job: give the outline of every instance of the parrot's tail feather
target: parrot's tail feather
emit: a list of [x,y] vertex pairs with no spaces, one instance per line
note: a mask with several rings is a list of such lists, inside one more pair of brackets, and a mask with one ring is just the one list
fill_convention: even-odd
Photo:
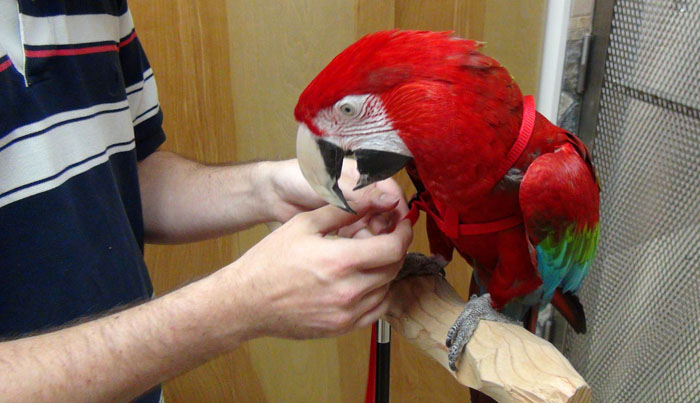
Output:
[[557,289],[554,294],[551,303],[565,318],[577,333],[582,334],[586,333],[586,320],[583,306],[577,296],[569,292],[562,292],[561,289]]
[[470,399],[471,403],[496,403],[496,400],[493,399],[484,393],[474,389],[470,389]]
[[539,305],[529,308],[524,318],[523,323],[525,328],[529,331],[534,334],[536,333],[538,315],[539,311]]
[[479,286],[475,278],[476,274],[474,273],[473,272],[472,277],[470,282],[469,291],[469,296],[476,295],[480,295],[481,291]]

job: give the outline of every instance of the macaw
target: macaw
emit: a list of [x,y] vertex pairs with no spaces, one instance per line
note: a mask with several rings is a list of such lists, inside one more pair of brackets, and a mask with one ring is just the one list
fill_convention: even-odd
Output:
[[450,261],[454,248],[474,267],[473,283],[480,296],[471,300],[447,336],[449,365],[455,370],[459,356],[480,319],[501,320],[503,314],[518,321],[537,312],[535,308],[551,301],[578,333],[586,330],[584,311],[575,294],[589,270],[596,250],[599,228],[599,186],[588,149],[576,136],[554,125],[535,110],[532,97],[524,97],[510,73],[495,60],[479,51],[480,42],[457,38],[446,32],[389,30],[367,35],[340,53],[313,80],[301,94],[293,114],[299,124],[297,134],[297,155],[303,175],[320,196],[345,210],[352,211],[337,183],[345,155],[354,154],[359,174],[358,188],[389,177],[405,166],[418,191],[412,202],[413,219],[418,208],[426,212],[431,251],[439,260]]

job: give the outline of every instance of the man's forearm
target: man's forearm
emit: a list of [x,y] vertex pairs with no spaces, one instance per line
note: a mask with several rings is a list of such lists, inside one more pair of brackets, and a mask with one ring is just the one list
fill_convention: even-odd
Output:
[[[240,309],[240,315],[230,315],[239,309],[237,297],[214,298],[222,280],[208,277],[172,293],[139,306],[96,320],[46,334],[0,343],[0,395],[4,401],[128,401],[163,381],[200,364],[218,354],[235,346],[250,336],[246,327],[245,309]],[[239,291],[245,290],[232,286]]]
[[271,185],[268,162],[221,166],[210,166],[191,161],[170,152],[157,152],[139,163],[139,174],[147,241],[159,243],[181,243],[211,238],[237,231],[258,223],[274,220],[269,201],[274,192]]

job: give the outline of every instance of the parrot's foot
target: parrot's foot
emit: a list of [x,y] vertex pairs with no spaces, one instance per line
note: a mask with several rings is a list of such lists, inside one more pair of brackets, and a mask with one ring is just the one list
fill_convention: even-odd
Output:
[[488,293],[480,296],[473,295],[458,318],[449,330],[446,339],[446,345],[449,349],[448,358],[450,367],[453,371],[457,371],[457,362],[476,328],[480,320],[486,320],[507,323],[517,324],[518,322],[512,320],[494,309],[491,304],[491,298]]
[[444,267],[449,263],[443,258],[437,255],[430,257],[424,255],[420,253],[412,253],[407,253],[402,267],[394,281],[399,281],[410,276],[429,275],[438,275],[445,277]]

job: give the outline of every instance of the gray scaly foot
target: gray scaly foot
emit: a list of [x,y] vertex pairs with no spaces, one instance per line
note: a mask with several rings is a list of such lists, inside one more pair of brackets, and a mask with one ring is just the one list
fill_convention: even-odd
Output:
[[450,349],[448,354],[449,366],[453,371],[457,371],[457,363],[466,345],[470,339],[480,320],[487,320],[505,323],[517,324],[517,323],[494,309],[491,304],[491,298],[488,293],[481,296],[473,295],[470,299],[465,308],[448,332],[446,340],[446,346]]

